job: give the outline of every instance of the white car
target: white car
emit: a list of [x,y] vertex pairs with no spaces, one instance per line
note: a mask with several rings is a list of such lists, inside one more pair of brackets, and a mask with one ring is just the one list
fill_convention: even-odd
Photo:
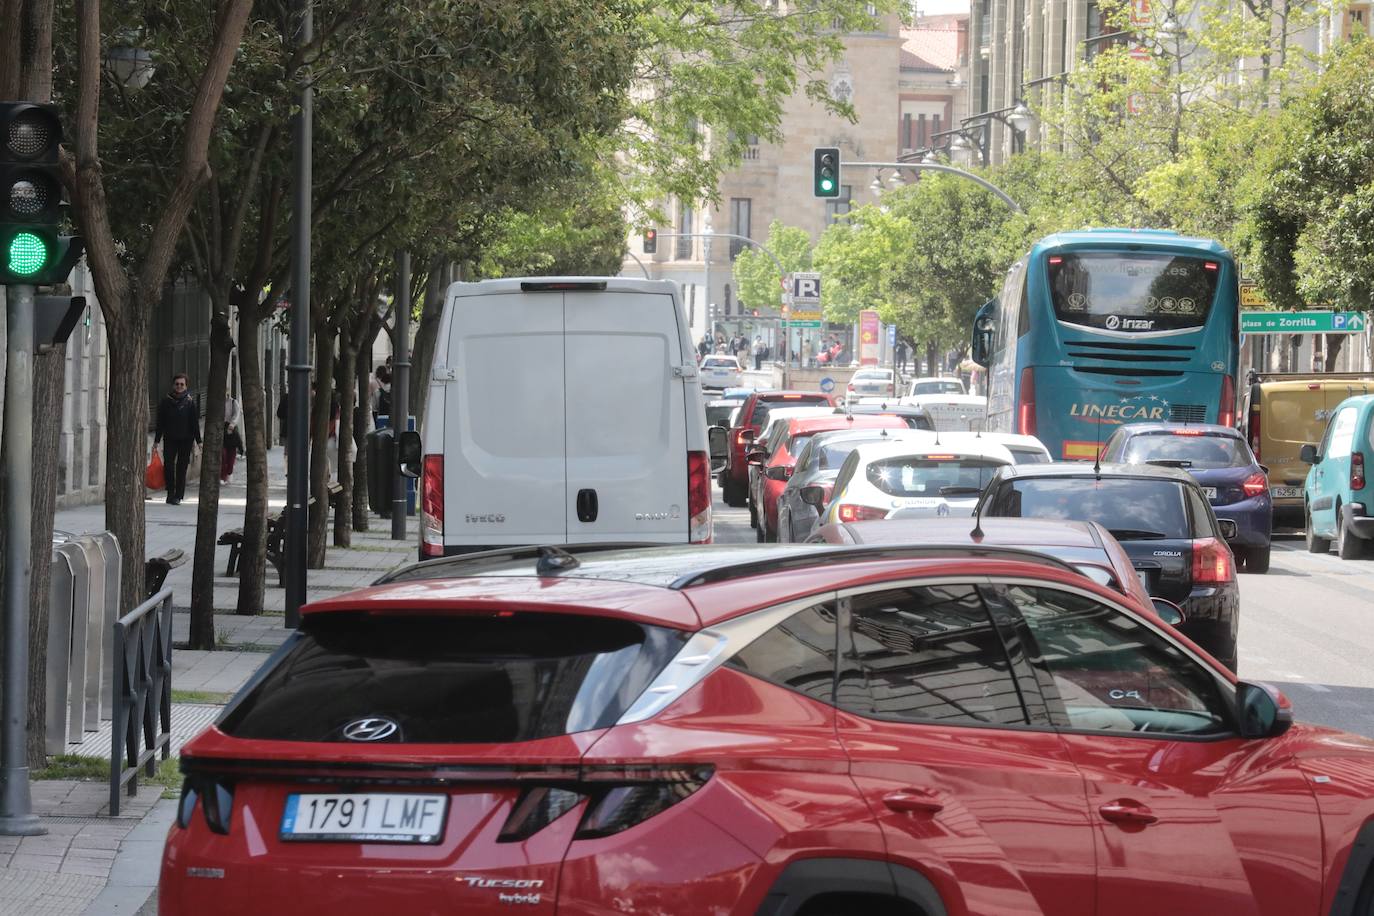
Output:
[[816,525],[890,518],[941,517],[971,515],[981,493],[998,468],[1014,463],[1006,446],[989,440],[972,440],[956,445],[930,434],[930,441],[919,445],[910,442],[862,443],[848,456],[836,479],[830,501]]
[[1004,445],[1012,455],[1013,463],[1019,465],[1025,464],[1050,463],[1053,459],[1046,446],[1035,436],[1010,433],[964,432],[943,432],[938,434],[942,443],[957,444],[965,444],[976,441],[988,441]]
[[702,361],[700,367],[701,385],[703,389],[725,389],[741,386],[742,370],[737,357],[725,355],[708,355]]
[[897,397],[896,379],[892,370],[879,368],[863,368],[854,373],[847,385],[847,398],[852,399],[865,396]]
[[956,377],[925,377],[912,380],[906,395],[911,397],[923,395],[944,395],[951,394],[962,395],[967,393],[966,389],[962,380]]
[[937,431],[977,431],[986,428],[986,397],[964,394],[934,394],[903,397],[898,403],[923,408]]

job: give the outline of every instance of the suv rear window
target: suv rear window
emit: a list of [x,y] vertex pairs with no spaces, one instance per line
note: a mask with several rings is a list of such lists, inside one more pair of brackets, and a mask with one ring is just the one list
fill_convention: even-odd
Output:
[[1128,439],[1123,450],[1121,460],[1127,463],[1143,463],[1151,461],[1178,461],[1181,467],[1196,469],[1212,469],[1247,466],[1251,464],[1249,451],[1239,438],[1216,434],[1204,434],[1188,435],[1163,431],[1137,434]]
[[830,403],[829,399],[824,395],[809,396],[804,395],[769,401],[759,400],[755,405],[750,424],[758,429],[762,429],[766,426],[770,410],[774,407],[801,407],[823,405]]
[[676,653],[687,636],[676,630],[605,618],[515,612],[509,616],[382,616],[335,614],[307,617],[300,634],[266,675],[224,714],[219,728],[239,738],[320,742],[344,741],[343,728],[360,718],[383,717],[400,726],[391,742],[474,744],[535,740],[613,725]]
[[1009,481],[1000,487],[985,510],[989,516],[1064,519],[1099,522],[1120,540],[1192,539],[1181,482],[1161,479],[1069,477],[1065,478],[1034,478]]

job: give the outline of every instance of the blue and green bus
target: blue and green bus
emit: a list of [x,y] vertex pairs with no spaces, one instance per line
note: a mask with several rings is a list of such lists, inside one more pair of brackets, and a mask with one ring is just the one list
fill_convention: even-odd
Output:
[[1092,229],[1048,235],[1010,268],[1000,296],[980,308],[973,326],[973,359],[988,369],[988,430],[1037,435],[1057,460],[1093,460],[1111,433],[1122,424],[1144,420],[1234,424],[1238,348],[1239,282],[1235,260],[1219,243],[1159,230]]

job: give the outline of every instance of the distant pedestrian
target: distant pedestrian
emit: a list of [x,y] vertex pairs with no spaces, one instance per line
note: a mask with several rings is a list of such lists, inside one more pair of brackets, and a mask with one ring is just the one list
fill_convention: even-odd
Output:
[[239,401],[231,395],[227,395],[225,400],[224,417],[224,431],[222,444],[220,478],[222,484],[227,484],[231,478],[237,456],[243,453],[243,442],[239,428],[242,416],[242,410]]
[[158,404],[154,443],[155,449],[161,440],[166,439],[164,459],[167,487],[167,504],[178,505],[184,497],[187,470],[194,451],[200,448],[199,406],[188,391],[188,379],[185,373],[176,373],[172,380],[172,391]]
[[758,372],[761,368],[765,347],[761,336],[756,336],[754,340],[752,348],[754,364],[754,370]]
[[377,367],[375,374],[376,386],[373,396],[372,409],[375,424],[379,416],[391,417],[392,403],[391,385],[392,377],[390,368],[384,365]]
[[713,351],[713,342],[709,332],[704,334],[698,346],[699,360],[705,360],[703,359]]
[[906,369],[908,354],[908,350],[905,341],[898,340],[894,349],[894,354],[895,366],[898,373],[904,373]]

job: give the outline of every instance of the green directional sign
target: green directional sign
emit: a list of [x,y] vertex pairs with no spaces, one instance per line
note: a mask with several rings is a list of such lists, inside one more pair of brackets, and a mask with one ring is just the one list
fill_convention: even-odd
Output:
[[788,327],[793,328],[819,328],[823,325],[821,320],[812,320],[805,319],[801,320],[789,320]]
[[1360,333],[1366,329],[1368,318],[1362,312],[1307,311],[1296,312],[1274,311],[1241,311],[1240,333],[1247,334]]

